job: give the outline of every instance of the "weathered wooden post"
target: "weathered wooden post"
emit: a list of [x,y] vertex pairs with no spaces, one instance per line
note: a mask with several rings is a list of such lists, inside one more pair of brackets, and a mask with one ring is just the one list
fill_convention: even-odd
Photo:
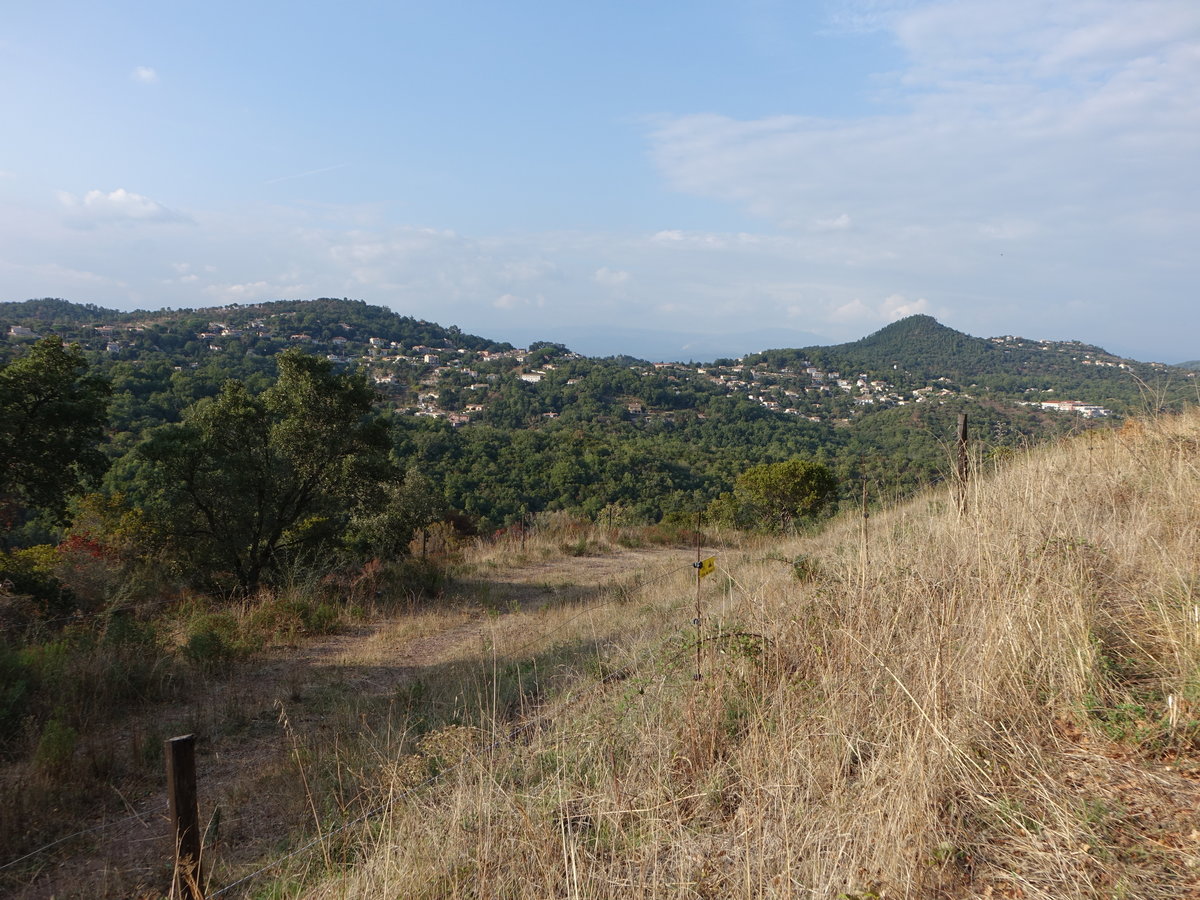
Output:
[[184,900],[204,900],[200,831],[195,766],[195,734],[189,734],[168,739],[164,742],[170,817],[175,848],[175,863],[172,896]]
[[957,435],[957,474],[958,504],[960,513],[966,513],[967,509],[968,461],[967,414],[961,412],[958,416]]

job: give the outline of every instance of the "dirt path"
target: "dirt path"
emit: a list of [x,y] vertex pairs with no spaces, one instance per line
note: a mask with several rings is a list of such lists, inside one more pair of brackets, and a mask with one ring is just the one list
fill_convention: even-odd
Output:
[[[216,847],[222,866],[243,868],[253,860],[274,856],[292,832],[312,825],[311,799],[296,790],[296,755],[316,741],[336,740],[356,723],[330,722],[340,702],[351,696],[363,702],[394,697],[405,685],[442,667],[478,658],[485,632],[496,620],[558,604],[586,604],[641,572],[651,577],[687,561],[686,550],[659,548],[623,551],[607,556],[562,557],[519,565],[483,564],[457,579],[437,606],[353,625],[347,630],[293,647],[274,650],[227,676],[202,684],[192,705],[155,709],[111,735],[115,745],[138,743],[141,728],[155,741],[171,734],[196,732],[202,820],[220,809]],[[125,812],[80,824],[80,829],[101,825],[123,815],[135,818],[81,837],[35,860],[42,867],[25,871],[24,886],[2,883],[15,899],[159,897],[170,879],[165,792],[158,778],[143,783],[121,786]],[[146,720],[157,720],[157,729],[145,725]],[[111,797],[95,799],[110,806]]]

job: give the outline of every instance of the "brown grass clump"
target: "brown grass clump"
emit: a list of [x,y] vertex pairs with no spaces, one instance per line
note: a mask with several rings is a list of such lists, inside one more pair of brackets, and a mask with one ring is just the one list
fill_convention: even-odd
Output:
[[[1088,433],[973,476],[965,514],[946,491],[934,491],[868,520],[845,516],[820,536],[720,554],[720,572],[702,584],[701,681],[693,680],[697,631],[691,624],[694,582],[686,567],[631,587],[620,603],[577,619],[546,613],[540,645],[527,620],[518,633],[496,633],[487,651],[495,673],[521,668],[541,686],[519,703],[505,702],[483,681],[472,726],[434,730],[384,765],[375,797],[384,810],[322,862],[335,870],[288,873],[271,896],[354,897],[522,897],[1129,898],[1200,897],[1200,826],[1195,785],[1200,724],[1200,416],[1188,413],[1120,432]],[[561,653],[572,642],[588,646],[585,653]]]

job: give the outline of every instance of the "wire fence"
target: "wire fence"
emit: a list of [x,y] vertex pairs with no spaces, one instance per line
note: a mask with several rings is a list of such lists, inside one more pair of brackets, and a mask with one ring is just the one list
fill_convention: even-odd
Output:
[[45,619],[33,618],[24,622],[9,624],[0,628],[0,633],[14,633],[62,623],[80,623],[100,618],[110,618],[124,613],[159,607],[172,603],[180,602],[178,598],[171,597],[158,600],[112,606],[100,611],[87,613],[80,611]]
[[144,815],[136,812],[128,816],[78,831],[57,839],[39,847],[21,856],[0,865],[0,872],[76,838],[106,830],[113,827],[130,822],[136,819],[145,824]]

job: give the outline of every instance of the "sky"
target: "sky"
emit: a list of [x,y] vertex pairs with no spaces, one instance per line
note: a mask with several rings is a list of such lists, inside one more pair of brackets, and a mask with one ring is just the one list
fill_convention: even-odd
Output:
[[589,353],[656,348],[663,358],[695,358],[856,339],[908,314],[925,313],[972,335],[1082,340],[1138,359],[1177,362],[1200,356],[1200,4],[1193,0],[740,0],[432,2],[75,2],[7,0],[0,26],[0,280],[0,301],[52,296],[119,309],[195,308],[278,299],[348,297],[516,344],[556,339]]

